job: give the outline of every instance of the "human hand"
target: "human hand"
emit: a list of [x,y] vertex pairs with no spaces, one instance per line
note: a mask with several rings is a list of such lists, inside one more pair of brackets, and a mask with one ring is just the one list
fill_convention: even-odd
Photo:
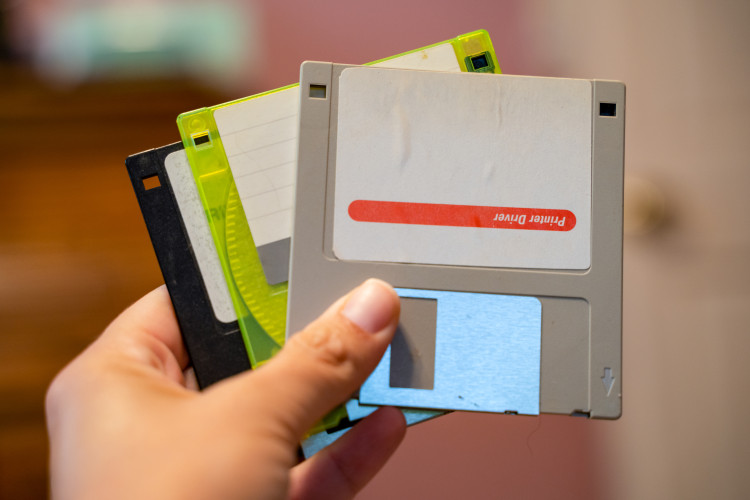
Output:
[[379,280],[369,280],[339,300],[301,332],[291,338],[279,354],[261,368],[222,381],[200,393],[190,388],[185,375],[188,359],[165,286],[150,293],[121,314],[102,335],[56,377],[47,394],[46,406],[50,445],[51,493],[55,499],[117,498],[200,499],[263,498],[351,498],[376,474],[398,445],[406,432],[403,415],[395,408],[380,409],[312,458],[296,466],[298,442],[312,425],[334,407],[347,399],[375,368],[395,332],[399,313],[399,299],[391,287]]

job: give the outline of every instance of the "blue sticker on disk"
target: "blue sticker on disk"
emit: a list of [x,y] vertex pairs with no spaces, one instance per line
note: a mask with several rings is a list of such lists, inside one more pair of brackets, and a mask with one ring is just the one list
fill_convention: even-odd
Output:
[[[540,383],[541,323],[542,318],[541,303],[537,298],[494,294],[408,289],[396,289],[401,299],[425,299],[435,305],[420,306],[414,309],[418,318],[410,320],[420,328],[434,329],[433,346],[414,347],[415,341],[406,338],[402,343],[407,351],[407,356],[399,354],[396,338],[373,373],[361,387],[359,402],[363,405],[390,405],[402,407],[491,412],[516,412],[520,414],[539,414]],[[402,300],[402,324],[408,319],[409,311]],[[391,366],[392,359],[399,365],[413,363],[422,368]],[[422,352],[428,352],[426,360],[422,359]],[[426,344],[423,338],[416,343]],[[410,387],[409,380],[415,381]]]

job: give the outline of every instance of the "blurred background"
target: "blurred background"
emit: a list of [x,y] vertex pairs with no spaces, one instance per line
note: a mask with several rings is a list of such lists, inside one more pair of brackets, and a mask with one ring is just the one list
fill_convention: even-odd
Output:
[[527,417],[455,413],[411,428],[401,449],[360,498],[540,498],[685,499],[750,497],[750,440],[747,365],[750,360],[750,195],[750,3],[745,0],[629,0],[556,2],[552,0],[434,0],[359,2],[320,0],[313,2],[236,1],[6,0],[0,3],[0,206],[0,498],[44,498],[47,493],[47,448],[42,401],[49,380],[127,305],[163,281],[124,166],[127,155],[180,140],[174,120],[179,113],[295,82],[303,59],[364,63],[483,28],[489,31],[504,73],[623,80],[627,86],[623,417],[617,421],[594,421],[564,416]]

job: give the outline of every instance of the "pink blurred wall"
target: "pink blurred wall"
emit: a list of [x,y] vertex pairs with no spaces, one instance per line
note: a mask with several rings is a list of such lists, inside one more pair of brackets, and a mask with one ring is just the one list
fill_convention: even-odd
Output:
[[365,3],[336,0],[324,0],[313,2],[282,2],[267,0],[258,3],[262,29],[261,40],[265,48],[258,82],[261,88],[272,88],[298,80],[298,65],[305,60],[319,60],[358,64],[378,59],[451,38],[478,29],[487,29],[490,33],[500,64],[505,72],[522,73],[532,69],[532,65],[524,64],[527,43],[522,29],[523,2],[515,1],[498,2],[475,0],[456,2],[419,0],[409,2],[392,0]]

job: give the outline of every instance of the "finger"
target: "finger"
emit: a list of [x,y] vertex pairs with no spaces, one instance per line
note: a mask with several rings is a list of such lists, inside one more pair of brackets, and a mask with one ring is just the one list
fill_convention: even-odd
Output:
[[91,377],[90,373],[125,373],[129,376],[144,374],[150,376],[155,372],[162,374],[171,381],[182,383],[184,379],[182,372],[188,361],[187,353],[181,340],[178,326],[166,288],[162,286],[151,292],[132,305],[113,321],[102,335],[55,377],[47,393],[45,405],[50,423],[59,411],[59,402],[70,402],[71,394],[78,397],[91,392],[91,384],[104,377]]
[[290,476],[290,498],[296,499],[313,498],[342,499],[351,498],[366,485],[381,468],[396,449],[403,439],[406,429],[405,419],[401,411],[391,407],[384,407],[369,416],[329,446],[293,469]]
[[387,283],[375,279],[367,281],[331,306],[324,314],[290,339],[278,355],[251,375],[237,378],[217,389],[224,393],[241,426],[250,412],[263,411],[267,422],[275,422],[290,444],[296,444],[311,426],[334,407],[349,397],[364,381],[376,366],[392,338],[398,322],[399,300],[395,292]]
[[189,357],[181,337],[179,328],[169,294],[163,284],[133,304],[112,322],[95,345],[99,343],[115,350],[117,354],[128,356],[143,364],[153,366],[174,380],[183,381],[182,372],[188,367]]

